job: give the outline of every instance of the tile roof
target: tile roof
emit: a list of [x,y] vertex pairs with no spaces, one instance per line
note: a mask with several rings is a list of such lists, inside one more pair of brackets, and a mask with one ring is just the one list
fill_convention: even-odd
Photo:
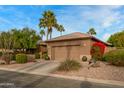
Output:
[[79,39],[90,38],[103,43],[107,45],[112,45],[110,44],[109,44],[91,35],[84,33],[79,32],[75,32],[70,34],[60,36],[58,37],[52,38],[51,40],[47,40],[44,42],[48,42],[59,41],[68,40]]
[[61,36],[54,38],[50,39],[52,40],[46,40],[49,41],[54,41],[65,40],[70,39],[68,40],[72,39],[83,38],[89,38],[91,36],[88,34],[77,32],[75,32],[73,33]]

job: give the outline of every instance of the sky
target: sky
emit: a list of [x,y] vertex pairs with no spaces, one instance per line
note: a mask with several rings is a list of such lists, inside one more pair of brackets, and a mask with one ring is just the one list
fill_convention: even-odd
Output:
[[[96,37],[104,41],[106,41],[109,37],[111,34],[124,30],[124,6],[117,5],[115,6],[110,5],[108,6],[89,5],[91,6],[83,5],[73,5],[75,6],[67,5],[60,6],[58,5],[17,5],[10,5],[8,6],[4,5],[0,5],[0,32],[3,31],[7,31],[14,28],[20,29],[26,27],[32,28],[33,29],[37,31],[37,34],[39,34],[40,28],[38,27],[39,21],[39,20],[42,16],[43,12],[47,10],[51,10],[55,13],[58,23],[63,25],[65,29],[65,31],[63,34],[63,35],[75,32],[79,32],[86,33],[89,29],[93,27],[96,31],[97,33]],[[60,33],[54,29],[53,32],[52,37],[55,37],[60,36]],[[45,40],[45,37],[44,38]]]

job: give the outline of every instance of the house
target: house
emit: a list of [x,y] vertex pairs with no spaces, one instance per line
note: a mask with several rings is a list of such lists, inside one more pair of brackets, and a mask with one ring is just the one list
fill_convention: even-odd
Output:
[[41,56],[42,54],[47,52],[47,47],[46,42],[45,44],[42,40],[38,40],[36,46],[37,44],[37,51],[39,52],[40,50]]
[[81,60],[83,56],[86,56],[89,60],[91,56],[90,54],[90,51],[91,47],[94,42],[100,42],[106,45],[106,47],[105,52],[109,52],[107,51],[111,50],[111,45],[98,39],[95,37],[88,34],[78,32],[74,32],[76,33],[73,33],[57,37],[50,40],[45,41],[46,45],[47,43],[48,56],[49,56],[51,60],[64,60],[68,58],[80,61]]

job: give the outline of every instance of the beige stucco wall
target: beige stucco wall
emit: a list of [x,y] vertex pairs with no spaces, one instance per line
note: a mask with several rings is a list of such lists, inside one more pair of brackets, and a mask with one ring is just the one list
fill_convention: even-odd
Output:
[[[94,44],[92,43],[98,42],[90,39],[82,39],[78,40],[70,40],[66,41],[68,40],[64,41],[52,42],[47,43],[48,50],[48,54],[51,59],[51,55],[53,55],[52,52],[51,53],[53,46],[55,48],[56,47],[55,51],[57,51],[57,54],[55,55],[59,56],[59,59],[62,55],[64,58],[66,54],[67,57],[67,54],[65,53],[68,53],[64,51],[68,49],[67,47],[70,46],[72,46],[71,49],[72,52],[69,52],[72,54],[69,54],[73,57],[75,57],[75,56],[79,58],[80,62],[83,56],[87,56],[88,60],[91,58],[90,52],[91,46]],[[116,49],[109,46],[106,46],[105,51],[105,53],[114,49]],[[59,47],[63,47],[64,48],[59,48]],[[77,53],[79,54],[74,54]],[[61,50],[62,49],[64,50]],[[76,59],[77,61],[77,58]]]
[[[61,46],[65,47],[69,46],[73,46],[73,47],[72,50],[73,48],[74,53],[78,53],[79,55],[79,59],[80,61],[83,56],[88,56],[86,57],[90,58],[90,51],[89,53],[90,49],[91,45],[90,47],[91,43],[91,40],[89,39],[84,39],[86,40],[83,39],[81,40],[71,40],[67,41],[66,39],[66,41],[52,42],[47,43],[48,50],[48,54],[51,59],[52,55],[51,57],[52,53],[51,52],[53,47],[61,47]],[[74,56],[76,54],[71,54],[71,56]],[[60,52],[59,51],[58,49],[58,54],[57,54],[58,56]],[[75,47],[78,46],[78,48]],[[79,52],[74,52],[76,51],[77,51]],[[65,55],[64,53],[63,55]]]

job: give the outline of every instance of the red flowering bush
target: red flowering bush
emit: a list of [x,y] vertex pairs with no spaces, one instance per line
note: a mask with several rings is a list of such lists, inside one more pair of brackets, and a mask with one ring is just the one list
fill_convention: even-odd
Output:
[[97,60],[101,60],[102,57],[104,53],[105,49],[105,45],[103,43],[97,42],[93,44],[91,48],[90,53],[93,59]]

